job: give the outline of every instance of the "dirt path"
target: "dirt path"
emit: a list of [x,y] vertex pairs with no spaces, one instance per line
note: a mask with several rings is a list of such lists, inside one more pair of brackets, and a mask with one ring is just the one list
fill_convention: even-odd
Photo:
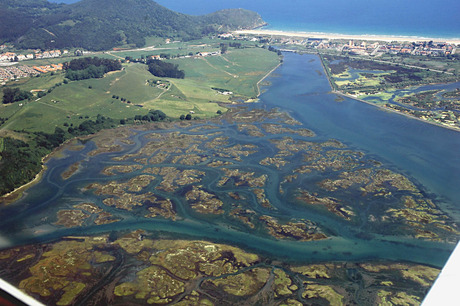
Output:
[[228,62],[229,63],[235,66],[240,66],[241,68],[241,65],[235,63],[227,59],[225,56],[221,55],[221,58]]
[[258,81],[256,85],[257,89],[257,96],[260,96],[261,93],[260,88],[260,83],[262,82],[271,74],[282,64],[280,62],[279,64],[266,74],[263,78]]
[[216,70],[220,71],[233,77],[233,78],[237,78],[240,76],[236,75],[235,75],[222,69],[220,69],[211,64],[206,58],[202,57],[201,59],[205,61],[209,66]]

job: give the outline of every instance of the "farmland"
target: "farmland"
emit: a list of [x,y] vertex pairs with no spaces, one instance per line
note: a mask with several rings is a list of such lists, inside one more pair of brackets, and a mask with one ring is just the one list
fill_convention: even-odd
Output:
[[[150,74],[145,65],[138,63],[123,64],[123,70],[111,73],[101,79],[93,79],[63,83],[64,74],[58,73],[53,75],[47,74],[34,78],[22,80],[11,85],[26,90],[48,90],[57,84],[62,84],[43,97],[29,102],[24,102],[22,107],[17,104],[2,106],[0,117],[9,119],[1,128],[10,130],[41,131],[49,133],[53,132],[56,126],[74,126],[99,114],[116,119],[132,118],[136,115],[146,113],[152,109],[160,109],[173,119],[193,111],[196,117],[205,118],[215,116],[217,111],[226,111],[219,103],[230,103],[232,95],[223,95],[212,88],[223,88],[234,93],[236,97],[246,100],[257,96],[257,82],[267,73],[278,64],[277,54],[258,48],[248,48],[246,49],[233,49],[227,54],[220,56],[174,59],[170,61],[186,72],[186,79],[164,79],[171,84],[167,89],[151,85],[155,82],[164,80]],[[126,98],[127,102],[122,102],[114,97]]]

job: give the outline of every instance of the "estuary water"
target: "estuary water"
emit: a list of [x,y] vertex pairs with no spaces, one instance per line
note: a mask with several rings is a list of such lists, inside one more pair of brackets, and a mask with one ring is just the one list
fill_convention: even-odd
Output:
[[[92,156],[87,153],[96,148],[93,142],[86,142],[81,150],[66,152],[66,157],[51,159],[41,182],[28,190],[24,198],[0,210],[0,243],[2,248],[29,243],[54,241],[69,235],[85,235],[142,229],[155,233],[159,237],[203,239],[232,244],[276,259],[298,262],[380,260],[410,261],[442,267],[454,247],[452,243],[435,242],[412,238],[399,230],[398,224],[388,223],[388,228],[374,226],[367,219],[372,214],[378,216],[384,205],[396,205],[399,200],[392,200],[392,194],[387,198],[363,198],[359,191],[345,191],[334,194],[356,212],[358,221],[348,222],[329,213],[298,204],[292,196],[300,188],[313,190],[321,195],[328,195],[317,187],[317,183],[333,173],[313,172],[284,185],[285,193],[279,191],[280,181],[303,163],[302,155],[291,155],[287,168],[276,169],[272,166],[262,166],[261,160],[265,155],[276,151],[272,142],[292,137],[298,141],[310,140],[320,143],[335,139],[354,152],[364,152],[364,157],[358,162],[363,164],[376,160],[386,168],[410,178],[423,195],[431,199],[456,222],[460,223],[460,207],[457,200],[460,195],[460,165],[458,151],[460,147],[460,133],[381,110],[367,104],[348,99],[338,103],[321,68],[320,59],[313,55],[301,55],[286,53],[283,65],[267,79],[272,85],[265,87],[259,103],[250,105],[248,109],[270,111],[276,109],[285,112],[315,133],[315,137],[303,137],[286,134],[275,136],[265,134],[259,137],[250,136],[241,132],[236,124],[231,122],[207,123],[208,127],[199,133],[191,127],[172,127],[168,130],[152,131],[136,131],[130,138],[132,144],[123,144],[123,151]],[[195,169],[206,172],[199,185],[225,201],[223,208],[230,210],[233,205],[239,205],[259,216],[268,216],[282,220],[308,220],[323,229],[329,238],[317,241],[299,241],[269,237],[262,225],[250,230],[227,215],[208,216],[199,214],[191,209],[184,196],[185,191],[169,192],[158,190],[159,182],[154,181],[148,189],[158,197],[169,198],[174,204],[180,218],[176,221],[160,218],[146,218],[142,207],[127,211],[106,205],[101,195],[83,188],[92,183],[106,184],[114,180],[125,181],[150,169],[173,166],[182,169]],[[176,133],[202,140],[202,135],[213,141],[213,145],[197,143],[201,156],[220,156],[220,161],[231,161],[229,157],[215,150],[218,137],[225,137],[227,142],[223,147],[249,146],[257,151],[226,168],[252,172],[255,176],[266,175],[268,183],[264,187],[264,192],[272,207],[264,207],[254,195],[253,188],[237,184],[237,178],[230,179],[230,184],[221,186],[217,182],[224,177],[217,169],[209,167],[208,161],[189,166],[167,161],[146,167],[133,158],[115,162],[120,156],[132,154],[156,139]],[[98,226],[88,221],[79,227],[67,228],[55,224],[57,212],[82,203],[92,203],[117,217],[121,221]],[[112,165],[127,165],[131,163],[141,165],[141,170],[109,177],[101,174],[102,169]],[[76,162],[81,162],[81,169],[66,181],[61,178],[61,173]],[[233,202],[227,195],[231,192],[238,192],[248,201]],[[263,127],[261,123],[251,122],[256,128]],[[392,191],[405,196],[403,191]],[[331,149],[325,154],[337,152]]]
[[[322,71],[321,62],[314,56],[285,53],[285,63],[275,73],[281,77],[275,77],[270,80],[274,83],[261,98],[266,105],[281,108],[287,111],[295,118],[302,121],[305,125],[324,137],[334,138],[357,147],[372,154],[376,154],[387,161],[404,170],[406,174],[415,178],[433,192],[444,198],[449,202],[456,203],[460,197],[460,167],[460,133],[455,131],[422,122],[418,120],[388,111],[348,98],[341,102],[336,102],[336,96],[330,93],[331,88],[325,76],[319,77],[315,71]],[[448,88],[453,89],[451,85],[435,85],[437,89]],[[454,212],[459,210],[447,203],[446,209],[453,208]]]

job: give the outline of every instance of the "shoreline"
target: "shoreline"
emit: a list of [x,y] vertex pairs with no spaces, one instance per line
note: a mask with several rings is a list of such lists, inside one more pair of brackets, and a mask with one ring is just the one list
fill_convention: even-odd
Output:
[[46,156],[42,158],[42,168],[39,173],[37,173],[33,179],[25,184],[18,187],[12,191],[8,193],[1,196],[0,197],[0,205],[5,205],[6,206],[22,198],[23,194],[31,187],[40,182],[43,176],[43,175],[47,169],[47,167],[44,163],[45,159],[49,156],[47,154]]
[[51,152],[41,158],[42,166],[40,172],[38,172],[32,180],[18,187],[6,194],[0,196],[0,206],[5,205],[6,206],[20,199],[27,190],[42,180],[44,174],[47,169],[46,162],[57,154],[75,139],[78,139],[78,137],[72,138],[67,140],[63,143],[57,147],[52,150]]
[[354,40],[375,41],[394,42],[392,41],[401,42],[407,42],[430,41],[440,41],[453,44],[460,44],[460,38],[433,38],[427,37],[405,36],[379,35],[375,34],[347,34],[333,33],[313,32],[291,31],[276,30],[260,29],[254,29],[252,30],[240,30],[232,32],[235,34],[264,35],[277,36],[293,37],[306,38],[319,38],[335,40],[342,39],[348,40],[350,39]]
[[332,90],[331,93],[337,94],[347,98],[353,99],[353,100],[371,105],[380,109],[384,111],[387,111],[402,115],[408,118],[411,118],[419,121],[425,123],[448,129],[453,131],[460,132],[460,128],[455,127],[442,124],[422,119],[412,115],[399,111],[395,109],[384,106],[368,101],[343,93],[339,91]]
[[280,60],[280,64],[279,62],[278,65],[271,70],[261,79],[256,83],[257,91],[258,89],[257,98],[261,95],[260,84],[262,82],[268,77],[277,69],[281,66],[282,62]]

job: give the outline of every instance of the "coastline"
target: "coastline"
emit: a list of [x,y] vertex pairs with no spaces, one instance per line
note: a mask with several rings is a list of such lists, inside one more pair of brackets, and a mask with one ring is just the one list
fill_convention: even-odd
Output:
[[400,111],[371,102],[360,99],[351,95],[346,94],[339,91],[332,90],[331,93],[337,94],[347,98],[353,99],[353,100],[371,105],[380,109],[384,111],[387,111],[402,115],[408,118],[411,118],[419,121],[425,123],[434,125],[439,127],[448,129],[453,131],[460,132],[460,129],[456,127],[450,126],[435,122],[425,120]]
[[329,33],[315,32],[287,31],[276,30],[258,29],[251,30],[243,30],[235,31],[232,33],[242,35],[246,34],[253,35],[259,35],[282,36],[289,37],[312,38],[334,39],[357,40],[373,41],[396,42],[406,42],[429,41],[440,41],[449,43],[454,44],[460,44],[460,38],[431,38],[427,37],[405,36],[379,35],[361,34],[362,35],[352,34]]
[[372,102],[361,99],[352,95],[346,94],[339,90],[335,90],[333,86],[333,82],[330,77],[323,61],[320,54],[315,54],[320,57],[321,64],[324,71],[327,79],[331,88],[331,93],[332,93],[355,100],[359,102],[365,103],[373,106],[385,111],[387,111],[399,114],[409,118],[415,119],[419,121],[437,126],[458,132],[460,132],[460,128],[457,127],[426,120],[417,117],[395,109],[377,104]]
[[257,96],[258,98],[261,94],[260,87],[260,83],[262,82],[268,77],[277,69],[281,66],[282,62],[279,63],[279,64],[270,71],[261,79],[256,83],[258,94],[257,92]]
[[[30,181],[8,193],[1,196],[0,199],[0,205],[8,205],[20,199],[24,193],[26,191],[31,187],[40,182],[42,178],[44,173],[47,169],[46,165],[44,164],[43,163],[42,168],[39,173],[37,173],[35,177]],[[49,155],[46,156],[42,158],[42,164],[45,160]]]
[[72,138],[67,140],[59,146],[55,148],[41,159],[42,165],[42,169],[36,175],[32,180],[18,187],[12,191],[6,194],[0,196],[0,205],[8,205],[18,200],[23,196],[24,192],[28,190],[31,187],[40,182],[44,174],[47,169],[46,162],[67,147],[68,144],[77,139],[80,139],[78,137]]

